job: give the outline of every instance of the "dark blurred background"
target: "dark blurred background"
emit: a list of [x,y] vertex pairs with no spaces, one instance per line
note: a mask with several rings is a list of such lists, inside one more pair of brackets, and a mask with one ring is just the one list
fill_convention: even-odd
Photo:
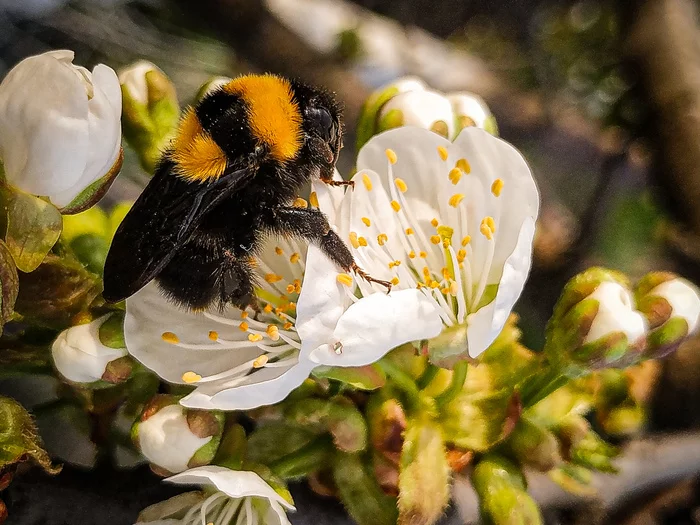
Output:
[[[101,61],[117,69],[143,57],[157,64],[175,81],[182,104],[190,101],[202,83],[215,75],[233,76],[247,71],[271,71],[302,78],[334,89],[346,106],[348,145],[352,145],[354,122],[367,95],[377,86],[404,74],[418,75],[439,90],[473,90],[486,99],[497,118],[502,137],[519,147],[534,169],[544,199],[536,241],[533,273],[518,308],[527,344],[535,350],[542,346],[543,326],[565,281],[584,267],[599,264],[624,271],[634,279],[653,269],[674,270],[697,283],[700,278],[700,45],[694,0],[439,0],[197,0],[0,0],[0,77],[23,57],[54,48],[68,48],[76,51],[76,63],[91,66]],[[140,509],[173,493],[145,469],[121,471],[104,464],[91,471],[68,465],[58,477],[50,478],[36,472],[17,478],[3,497],[10,508],[9,525],[131,524]],[[700,523],[700,499],[695,472],[685,472],[605,510],[607,519],[585,507],[556,502],[545,512],[550,523],[590,523],[594,514],[609,523]],[[653,367],[650,433],[688,432],[700,423],[700,344],[696,337],[670,359]],[[292,523],[345,524],[341,508],[327,500],[318,499],[302,486],[294,494],[303,512],[292,517]],[[146,179],[135,158],[127,154],[124,170],[105,202],[134,197]],[[340,168],[349,169],[355,151],[347,146]],[[463,522],[453,510],[445,523]]]

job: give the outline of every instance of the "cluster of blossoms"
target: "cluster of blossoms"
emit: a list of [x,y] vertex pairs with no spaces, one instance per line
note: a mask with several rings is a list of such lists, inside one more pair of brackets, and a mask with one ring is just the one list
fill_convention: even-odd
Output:
[[[471,451],[483,452],[511,437],[508,445],[521,452],[534,431],[541,443],[559,443],[533,422],[538,413],[526,411],[569,381],[601,368],[625,367],[672,352],[700,323],[700,292],[688,281],[668,273],[649,273],[632,291],[623,275],[594,267],[568,283],[547,328],[546,365],[521,345],[509,319],[529,273],[540,198],[529,166],[515,148],[498,137],[494,118],[481,99],[469,93],[438,94],[416,79],[405,79],[376,91],[365,106],[358,133],[359,149],[352,189],[314,182],[308,199],[298,198],[294,205],[321,209],[365,272],[392,283],[392,292],[341,271],[317,248],[290,238],[270,238],[255,259],[260,310],[233,308],[185,311],[168,300],[153,282],[126,300],[125,308],[109,309],[92,295],[85,305],[89,321],[61,331],[51,347],[54,366],[64,381],[80,391],[96,391],[157,374],[170,394],[157,393],[157,385],[132,415],[131,438],[155,471],[174,483],[199,485],[203,488],[144,510],[138,523],[252,523],[289,524],[284,510],[293,508],[288,493],[277,484],[284,465],[273,472],[239,450],[247,432],[223,413],[257,410],[278,423],[285,418],[329,431],[339,452],[329,455],[324,439],[307,443],[312,459],[333,457],[346,468],[372,441],[376,477],[386,493],[401,492],[399,522],[406,523],[420,514],[425,524],[436,522],[446,503],[450,471]],[[0,150],[6,183],[67,215],[91,207],[108,188],[121,165],[121,129],[146,170],[152,172],[161,150],[172,140],[180,112],[173,86],[162,71],[142,61],[118,75],[102,64],[91,72],[73,65],[71,52],[57,51],[24,60],[0,84]],[[61,241],[98,274],[111,238],[125,210],[118,208],[109,216],[95,207],[80,215],[64,217]],[[380,389],[367,406],[368,420],[338,391],[324,399],[302,397],[323,387],[324,377],[355,386],[378,370],[404,393],[403,404],[380,388],[381,380],[366,390]],[[488,494],[495,485],[525,498],[523,475],[509,462],[493,456],[479,462],[472,481],[480,494]],[[19,89],[29,74],[53,79],[61,112],[52,112]],[[42,244],[43,252],[29,259],[7,239],[18,268],[30,272],[40,265],[59,237]],[[466,361],[481,357],[481,364],[465,383]],[[416,478],[440,495],[429,505]],[[492,374],[500,359],[518,373]],[[66,136],[66,144],[46,146],[45,136]],[[337,469],[334,489],[343,495],[343,469]],[[596,440],[584,421],[574,420],[588,440]],[[304,408],[283,403],[296,396],[304,398]],[[552,469],[558,452],[541,461]],[[484,424],[492,411],[499,424]]]

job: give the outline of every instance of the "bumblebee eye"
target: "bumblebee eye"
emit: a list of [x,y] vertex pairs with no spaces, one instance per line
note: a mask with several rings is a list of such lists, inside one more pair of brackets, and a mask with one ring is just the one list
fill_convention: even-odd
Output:
[[327,142],[331,142],[336,138],[337,130],[336,123],[328,111],[322,107],[310,107],[307,112],[307,116],[312,127],[318,134],[321,138]]

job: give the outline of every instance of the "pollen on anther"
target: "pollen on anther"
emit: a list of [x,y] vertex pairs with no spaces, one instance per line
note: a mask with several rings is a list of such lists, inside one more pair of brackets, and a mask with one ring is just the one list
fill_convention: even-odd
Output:
[[380,246],[383,246],[388,240],[388,235],[384,233],[380,233],[377,237],[377,241]]
[[420,251],[419,254],[420,257],[423,258],[427,258],[427,252],[423,251]]
[[265,280],[269,283],[275,283],[283,279],[283,277],[279,275],[273,273],[269,273],[265,275]]
[[298,197],[300,198],[296,198],[293,202],[293,206],[295,207],[304,208],[308,207],[308,203],[305,199]]
[[290,322],[286,322],[283,326],[283,329],[286,330],[290,330],[293,326],[294,325]]
[[459,263],[463,262],[466,258],[467,254],[466,250],[462,249],[460,249],[457,253],[457,260]]
[[391,279],[391,283],[395,286],[399,284],[399,282],[400,282],[398,277],[394,277]]
[[[252,363],[253,368],[257,369],[261,368],[265,366],[269,360],[268,356],[265,354],[263,354],[254,360],[253,365]],[[261,338],[262,340],[262,336],[258,336]]]
[[244,321],[239,324],[239,329],[244,332],[248,330],[249,328],[249,324],[246,322]]
[[491,192],[492,192],[494,196],[498,197],[501,193],[504,186],[504,182],[502,179],[498,178],[493,183],[491,187]]
[[413,259],[417,256],[416,255],[415,251],[411,250],[408,255],[409,257],[409,258]]
[[184,373],[183,373],[181,377],[182,381],[188,384],[195,383],[201,380],[202,376],[192,371],[188,371]]
[[214,331],[209,331],[208,336],[209,339],[213,341],[217,341],[219,337],[219,336],[218,332]]
[[241,311],[240,317],[243,319],[246,319],[249,315],[247,311]]
[[440,244],[441,240],[441,237],[438,235],[434,235],[430,237],[431,244],[432,243],[436,245]]
[[292,284],[288,284],[286,288],[287,293],[293,293],[295,290],[295,286]]
[[371,225],[371,222],[369,218],[367,217],[362,217],[361,219],[364,225],[368,227],[372,226]]
[[275,248],[275,253],[278,255],[283,255],[284,253],[281,247],[277,246]]
[[346,273],[339,273],[337,276],[337,281],[342,284],[346,286],[351,286],[353,282],[353,277]]
[[396,164],[397,160],[397,156],[394,150],[390,149],[386,149],[385,152],[387,158],[391,164]]
[[408,189],[407,185],[404,180],[400,178],[396,178],[394,182],[395,182],[396,187],[403,193],[405,193]]
[[163,341],[171,344],[175,344],[179,343],[179,339],[177,335],[172,332],[164,332],[160,335]]
[[273,309],[273,306],[270,304],[266,304],[263,310],[266,313],[271,313]]
[[363,183],[368,192],[372,190],[372,182],[369,176],[365,173],[362,177]]
[[350,242],[353,247],[355,248],[359,248],[360,244],[359,245],[358,237],[357,233],[353,232],[350,232],[349,237]]
[[401,210],[401,206],[400,205],[396,200],[392,200],[390,204],[391,204],[392,209],[396,212],[398,212]]
[[469,244],[471,240],[471,236],[468,235],[464,237],[461,242],[462,246],[465,247]]
[[454,185],[458,184],[461,178],[463,173],[460,169],[455,167],[451,170],[450,171],[448,175],[449,179],[452,183]]
[[399,260],[395,260],[388,263],[389,270],[390,269],[400,266],[401,265],[401,261]]
[[495,233],[496,229],[495,222],[493,218],[494,217],[488,216],[485,219],[491,231]]
[[358,240],[359,245],[364,247],[368,246],[368,243],[365,237],[359,235]]
[[438,219],[437,218],[433,218],[431,221],[431,225],[436,228],[438,227],[439,223]]
[[445,162],[448,158],[448,150],[443,146],[438,146],[437,150],[440,157]]
[[258,334],[249,334],[248,336],[248,340],[251,342],[258,342],[262,341],[263,337],[262,335]]
[[296,252],[295,251],[292,255],[291,253],[290,259],[289,259],[292,264],[294,264],[298,262],[300,258],[300,254]]
[[449,205],[456,208],[461,202],[464,199],[465,195],[463,194],[453,194],[449,199]]
[[269,324],[266,330],[267,335],[274,341],[275,341],[279,340],[280,336],[279,335],[279,330],[277,326],[272,324]]
[[410,228],[406,228],[405,232],[407,236],[408,235],[413,235],[415,233],[413,229],[413,228],[408,227]]
[[319,206],[318,198],[316,192],[311,192],[309,196],[309,201],[312,206],[318,208]]
[[465,158],[461,158],[456,162],[455,166],[461,170],[466,174],[469,174],[471,171],[471,167],[469,163]]

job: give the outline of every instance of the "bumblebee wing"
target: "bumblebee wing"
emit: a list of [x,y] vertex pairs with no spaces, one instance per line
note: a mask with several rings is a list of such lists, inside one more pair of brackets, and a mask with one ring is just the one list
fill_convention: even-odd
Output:
[[165,169],[159,169],[127,214],[116,232],[105,263],[103,297],[110,302],[118,302],[135,293],[158,275],[163,268],[170,262],[177,251],[190,237],[206,213],[225,198],[240,188],[255,171],[251,166],[241,169],[229,171],[216,180],[204,183],[187,182]]

